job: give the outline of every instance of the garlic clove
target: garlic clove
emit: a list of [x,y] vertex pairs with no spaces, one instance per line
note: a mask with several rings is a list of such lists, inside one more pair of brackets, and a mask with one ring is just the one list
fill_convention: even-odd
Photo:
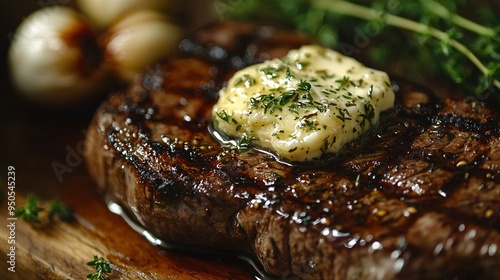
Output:
[[38,10],[27,17],[16,30],[13,41],[9,49],[8,55],[12,84],[29,99],[50,105],[65,105],[81,101],[99,92],[106,86],[110,84],[110,71],[104,66],[102,52],[90,28],[81,15],[69,7],[59,6],[52,6]]
[[183,29],[176,24],[170,21],[168,17],[158,11],[150,10],[143,10],[130,14],[110,27],[104,38],[105,44],[105,53],[106,59],[113,67],[120,77],[125,81],[131,81],[136,74],[141,72],[149,65],[169,55],[183,36]]
[[108,0],[104,1],[98,0],[78,0],[77,4],[82,11],[91,19],[94,24],[101,28],[107,27],[122,16],[135,11],[145,9],[151,9],[173,14],[177,13],[180,9],[179,2],[174,0],[140,0],[142,1],[134,0]]

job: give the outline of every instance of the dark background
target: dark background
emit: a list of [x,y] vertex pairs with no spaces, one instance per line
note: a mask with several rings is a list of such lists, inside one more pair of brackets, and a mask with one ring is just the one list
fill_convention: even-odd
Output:
[[[1,94],[0,105],[0,185],[4,193],[6,181],[7,167],[11,165],[15,167],[17,180],[16,189],[22,193],[33,192],[42,198],[48,199],[57,196],[65,196],[67,182],[60,182],[53,168],[54,162],[65,164],[68,159],[75,165],[72,172],[65,173],[62,177],[70,177],[80,173],[85,177],[86,171],[84,161],[77,164],[80,159],[74,156],[72,152],[78,149],[85,136],[83,132],[88,125],[95,110],[106,97],[105,92],[93,100],[77,107],[60,108],[51,108],[31,102],[16,92],[9,80],[7,53],[14,32],[23,19],[32,12],[45,6],[60,4],[76,7],[74,0],[24,0],[22,1],[0,1],[0,8],[1,13],[0,18],[0,90]],[[183,26],[193,29],[213,20],[214,16],[207,13],[211,5],[211,1],[197,0],[186,0],[188,9],[185,13]]]

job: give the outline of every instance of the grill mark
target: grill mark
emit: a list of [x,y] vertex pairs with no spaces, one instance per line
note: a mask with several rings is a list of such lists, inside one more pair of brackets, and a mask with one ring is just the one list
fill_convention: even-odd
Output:
[[[412,145],[423,132],[434,128],[439,129],[442,137],[450,137],[452,128],[465,132],[481,132],[483,128],[489,131],[479,138],[487,146],[492,136],[498,136],[500,128],[495,127],[495,119],[484,121],[472,118],[456,116],[448,113],[435,116],[444,106],[428,93],[429,103],[413,107],[403,102],[399,102],[393,119],[388,118],[387,126],[393,125],[396,130],[391,134],[381,128],[381,134],[386,133],[387,143],[381,144],[375,132],[365,140],[354,143],[347,147],[348,151],[335,157],[325,164],[307,169],[298,166],[291,168],[287,174],[275,182],[274,187],[279,186],[283,189],[271,191],[267,185],[261,182],[261,178],[250,173],[253,165],[248,163],[244,174],[241,170],[232,173],[215,167],[220,159],[213,155],[223,155],[222,149],[210,154],[199,150],[187,151],[181,146],[165,145],[151,141],[151,130],[148,125],[157,121],[169,122],[182,128],[193,128],[189,123],[163,118],[146,120],[147,109],[153,108],[155,115],[159,110],[153,107],[149,98],[152,90],[144,91],[140,94],[147,94],[146,99],[141,95],[136,99],[132,96],[125,97],[125,105],[110,107],[109,113],[118,115],[117,123],[122,126],[122,118],[131,118],[131,127],[136,127],[145,145],[168,160],[170,165],[188,166],[193,169],[178,170],[170,174],[152,171],[147,161],[142,161],[132,155],[122,155],[115,152],[113,159],[125,158],[141,178],[141,185],[149,179],[153,188],[143,191],[154,193],[154,187],[163,183],[154,184],[155,178],[169,178],[181,174],[196,174],[196,168],[203,167],[225,183],[221,185],[226,192],[243,201],[249,201],[258,195],[274,211],[282,205],[294,205],[294,209],[286,208],[290,216],[297,211],[305,211],[311,218],[303,223],[295,223],[294,226],[311,226],[311,220],[326,215],[321,209],[328,201],[333,203],[331,216],[335,225],[341,226],[348,235],[347,240],[370,230],[376,233],[383,226],[374,219],[366,225],[374,205],[383,201],[397,200],[404,204],[417,207],[419,212],[407,218],[406,224],[386,235],[406,234],[408,229],[412,227],[417,219],[434,212],[445,213],[453,224],[455,220],[473,224],[477,223],[490,229],[498,219],[474,221],[471,216],[461,219],[459,210],[443,207],[453,194],[473,177],[485,182],[488,171],[479,168],[488,151],[476,157],[474,161],[460,168],[452,165],[452,154],[441,158],[426,155],[425,149],[412,149]],[[387,170],[387,164],[403,164],[406,159],[423,160],[431,164],[428,169],[437,168],[452,171],[455,175],[447,184],[440,186],[447,197],[426,194],[416,197],[404,196],[381,185],[382,176]],[[356,180],[360,170],[347,166],[348,158],[360,158],[364,154],[376,152],[383,149],[388,150],[380,165],[368,164],[374,168],[360,175],[357,185]],[[219,83],[235,66],[229,59],[239,57],[233,51],[225,50],[230,54],[227,61],[212,59],[219,69],[214,79]],[[217,87],[208,87],[193,90],[182,90],[182,94],[208,100],[207,104],[211,104]],[[183,55],[206,59],[210,45],[196,44],[195,48]],[[333,173],[327,181],[333,184],[344,178],[348,186],[345,190],[340,186],[323,186],[321,179],[327,173]],[[193,122],[199,122],[196,132],[202,131],[208,121],[201,112],[195,116]],[[308,173],[313,175],[307,178],[314,189],[300,189],[309,183],[300,183],[299,176]],[[258,60],[258,56],[245,55],[241,63],[252,63]],[[220,193],[213,189],[200,191],[212,191],[207,196],[217,199]],[[109,143],[118,144],[123,140],[108,137]],[[343,240],[331,244],[337,248],[345,246]],[[290,236],[285,234],[284,239],[290,252]],[[185,189],[203,187],[195,184],[186,184]],[[395,143],[389,143],[391,139],[403,140],[402,145]],[[255,154],[256,160],[272,160]],[[315,204],[315,200],[327,194],[321,203]],[[238,159],[242,155],[230,152],[230,155]],[[404,96],[408,91],[400,90],[399,97]],[[500,175],[488,180],[500,181]],[[292,266],[292,258],[288,259],[288,267]],[[253,35],[244,40],[256,40]],[[404,122],[413,121],[408,128]],[[291,224],[285,223],[289,233]],[[246,51],[242,45],[235,48]],[[401,82],[401,88],[409,85]],[[194,203],[189,207],[200,207]],[[185,180],[198,180],[195,178],[189,178]],[[408,253],[416,248],[409,248]]]
[[446,125],[458,128],[464,131],[473,132],[480,132],[484,131],[489,136],[500,136],[500,128],[497,121],[491,120],[483,124],[480,120],[470,118],[460,117],[452,115],[447,114],[445,115],[437,115],[433,116],[432,121],[433,124],[442,125]]

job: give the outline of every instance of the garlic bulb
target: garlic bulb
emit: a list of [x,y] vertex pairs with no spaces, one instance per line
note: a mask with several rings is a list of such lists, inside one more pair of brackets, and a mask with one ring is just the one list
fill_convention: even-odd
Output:
[[100,0],[78,0],[78,5],[83,12],[99,27],[106,27],[121,17],[132,12],[144,9],[153,9],[171,14],[176,13],[179,9],[179,2],[174,0],[108,0],[104,1]]
[[97,92],[109,83],[108,72],[102,62],[102,51],[98,46],[96,39],[91,32],[90,28],[80,14],[70,8],[61,6],[53,6],[41,9],[28,16],[17,29],[10,47],[8,56],[10,67],[11,79],[15,87],[28,98],[44,103],[54,105],[62,105],[77,102]]
[[172,22],[163,14],[157,11],[151,10],[141,10],[125,17],[110,28],[105,36],[105,53],[107,62],[112,65],[114,69],[124,81],[131,81],[136,74],[143,71],[147,66],[167,56],[174,48],[182,37],[183,31],[179,26]]

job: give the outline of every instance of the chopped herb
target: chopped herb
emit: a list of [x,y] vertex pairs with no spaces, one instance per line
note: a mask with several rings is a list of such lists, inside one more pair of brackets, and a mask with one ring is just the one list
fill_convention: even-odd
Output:
[[311,88],[311,84],[303,80],[300,80],[298,84],[297,85],[298,88],[296,89],[303,91],[309,92]]
[[260,72],[267,76],[267,77],[272,79],[276,78],[280,76],[280,73],[283,69],[283,65],[279,65],[281,66],[270,66],[260,69]]
[[335,76],[334,74],[330,74],[325,70],[318,70],[314,72],[321,78],[321,79],[326,80],[333,78]]
[[27,197],[27,204],[17,210],[15,214],[18,217],[20,217],[27,222],[39,224],[42,223],[39,216],[41,213],[45,212],[47,208],[49,221],[52,222],[54,221],[55,217],[57,217],[61,220],[66,221],[70,221],[73,217],[73,211],[70,207],[63,203],[58,200],[53,200],[45,203],[38,200],[38,199],[35,195],[30,193]]
[[294,114],[298,114],[298,112],[299,106],[295,103],[291,105],[288,108],[290,112]]
[[345,76],[341,79],[339,79],[334,82],[337,82],[339,84],[337,90],[338,90],[346,86],[350,83],[350,79],[349,76]]
[[259,138],[253,136],[249,137],[248,135],[244,134],[240,137],[237,143],[237,146],[238,150],[243,151],[249,150],[250,142],[255,140],[259,140]]
[[314,131],[318,130],[317,125],[315,121],[311,121],[306,119],[304,121],[306,126],[309,130]]
[[364,111],[364,113],[363,114],[359,114],[356,119],[357,122],[363,129],[367,121],[371,124],[372,119],[375,117],[375,110],[371,103],[366,103],[363,105]]
[[250,87],[256,83],[255,79],[253,79],[250,75],[246,74],[245,74],[238,78],[235,84],[235,86],[241,86],[239,85],[244,84],[246,88]]
[[306,100],[308,101],[306,102],[309,106],[312,105],[308,103],[310,103],[314,100],[313,99],[312,95],[308,92],[305,93],[301,96],[302,100],[303,103],[305,99]]
[[321,151],[323,154],[327,153],[329,146],[329,142],[328,140],[330,136],[326,137],[323,141],[323,145],[321,147]]
[[285,76],[287,80],[289,80],[293,77],[292,76],[290,72],[290,68],[288,67],[286,67],[286,76]]
[[321,89],[321,92],[326,95],[328,96],[333,93],[333,94],[337,93],[337,91],[330,89],[326,88],[322,88],[324,89]]
[[294,91],[288,91],[279,96],[278,101],[279,99],[279,105],[282,106],[286,105],[287,104],[296,96],[296,92]]
[[361,175],[359,174],[358,174],[355,181],[355,187],[358,187],[360,182]]
[[251,97],[250,100],[250,108],[255,109],[257,109],[260,102],[259,98]]
[[[342,122],[345,122],[347,120],[351,120],[350,114],[348,110],[346,109],[337,108],[339,113],[340,114],[335,117],[339,118]],[[347,117],[346,115],[347,112]]]
[[308,66],[310,64],[306,62],[302,62],[298,61],[296,62],[295,62],[297,69],[301,70]]
[[323,113],[327,111],[327,105],[319,103],[316,103],[318,104],[314,107],[320,112]]
[[274,94],[265,95],[261,95],[254,98],[251,98],[250,102],[252,108],[259,108],[259,103],[264,110],[264,114],[268,112],[272,115],[277,109],[282,110],[281,107],[286,105],[296,97],[297,92],[293,90],[290,91],[287,91],[276,97]]
[[356,103],[355,102],[351,100],[351,101],[348,102],[344,105],[347,107],[351,107],[356,106]]
[[222,111],[216,113],[217,116],[226,122],[230,124],[233,123],[233,124],[237,124],[238,122],[233,118],[231,114],[228,114],[226,110],[222,110]]

